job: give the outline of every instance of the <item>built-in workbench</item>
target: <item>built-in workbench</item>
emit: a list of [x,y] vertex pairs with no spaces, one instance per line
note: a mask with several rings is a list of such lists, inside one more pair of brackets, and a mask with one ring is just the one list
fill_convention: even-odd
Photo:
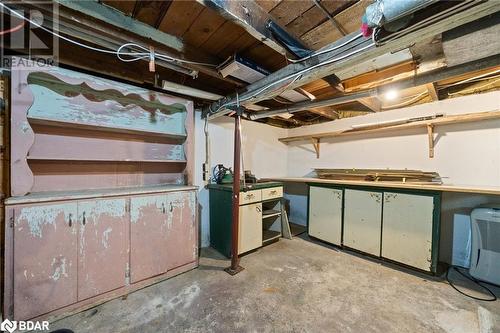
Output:
[[439,244],[441,201],[441,192],[448,192],[500,195],[500,187],[485,186],[421,184],[397,182],[377,181],[334,180],[315,178],[277,178],[272,180],[288,183],[303,183],[308,185],[308,213],[307,222],[309,235],[326,242],[406,265],[424,271],[435,273],[437,268]]
[[[283,184],[279,182],[266,182],[260,183],[249,184],[241,186],[241,191],[239,199],[239,217],[240,215],[238,254],[242,254],[250,251],[277,240],[282,236],[282,222],[284,207],[282,204],[283,192]],[[232,184],[208,184],[210,200],[210,242],[211,246],[227,257],[231,256],[232,205]]]

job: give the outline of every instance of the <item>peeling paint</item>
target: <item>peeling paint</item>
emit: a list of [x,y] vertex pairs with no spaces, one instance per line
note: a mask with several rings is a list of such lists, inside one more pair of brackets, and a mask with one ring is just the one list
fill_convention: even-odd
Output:
[[123,217],[125,214],[126,199],[117,199],[113,200],[101,200],[85,202],[79,203],[79,210],[86,213],[85,214],[87,221],[92,221],[97,224],[99,216],[104,215],[115,217]]
[[109,227],[103,232],[102,239],[102,243],[103,247],[107,249],[109,246],[108,242],[109,240],[109,234],[111,233],[112,229],[113,228]]
[[186,135],[184,126],[187,112],[179,112],[167,115],[157,111],[153,114],[137,106],[131,106],[125,107],[116,101],[108,100],[104,102],[97,102],[89,101],[82,96],[78,96],[70,98],[60,95],[45,87],[39,85],[31,84],[30,88],[34,96],[34,101],[28,112],[28,118],[41,119],[46,119],[58,121],[103,127],[121,128],[126,129],[180,135]]
[[76,204],[60,204],[56,205],[38,206],[22,207],[20,216],[16,220],[16,226],[19,226],[23,221],[27,222],[31,235],[35,237],[42,237],[42,231],[45,226],[49,225],[56,229],[56,222],[61,213],[64,217],[64,221],[69,221],[70,215],[75,219]]
[[66,258],[62,257],[58,257],[60,258],[53,258],[51,263],[51,267],[52,267],[54,271],[52,275],[50,277],[53,281],[57,281],[58,280],[62,277],[68,277],[68,275],[66,271]]
[[154,207],[159,210],[163,212],[163,209],[167,209],[166,196],[164,193],[163,195],[145,196],[135,197],[131,199],[131,207],[130,211],[131,219],[131,223],[137,224],[143,217],[145,207]]

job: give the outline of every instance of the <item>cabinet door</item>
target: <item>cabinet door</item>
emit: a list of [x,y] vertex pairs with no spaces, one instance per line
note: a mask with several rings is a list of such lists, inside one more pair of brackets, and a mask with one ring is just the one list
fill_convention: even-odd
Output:
[[309,225],[309,235],[332,244],[341,245],[342,227],[342,190],[330,188],[311,186],[309,194],[309,217],[308,221]]
[[384,194],[383,228],[382,237],[382,257],[427,271],[431,271],[432,257],[433,211],[434,207],[433,196],[428,196],[398,193],[385,193]]
[[239,235],[238,254],[244,253],[262,246],[262,228],[263,230],[262,221],[262,203],[258,203],[254,204],[239,206]]
[[60,204],[34,205],[21,206],[14,209],[14,268],[14,320],[26,320],[77,302],[77,203],[62,203]]
[[378,192],[346,189],[345,192],[344,215],[344,235],[343,244],[351,248],[380,257],[382,204],[382,193]]
[[197,260],[198,252],[198,231],[196,217],[196,195],[194,191],[187,192],[167,193],[167,224],[168,228],[167,243],[167,252],[168,270],[173,269],[193,262]]
[[116,289],[125,285],[126,272],[128,261],[128,215],[126,211],[126,198],[114,199],[91,200],[78,203],[79,239],[78,282],[78,299],[82,300]]
[[167,272],[168,266],[167,260],[168,252],[167,241],[168,236],[167,213],[167,197],[165,193],[159,195],[155,195],[135,197],[131,198],[131,242],[130,265],[131,282],[133,283],[151,277]]

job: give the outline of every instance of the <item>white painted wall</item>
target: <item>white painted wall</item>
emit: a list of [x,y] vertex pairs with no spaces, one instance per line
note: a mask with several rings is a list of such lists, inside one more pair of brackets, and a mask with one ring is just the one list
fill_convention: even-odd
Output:
[[[427,133],[424,128],[371,134],[321,139],[320,158],[316,159],[311,142],[296,142],[289,144],[287,172],[289,176],[306,176],[314,167],[337,168],[399,168],[418,169],[439,172],[445,183],[479,185],[493,185],[500,186],[500,119],[496,120],[440,126],[435,129],[437,139],[434,158],[428,158],[428,144]],[[289,136],[301,135],[347,129],[352,125],[378,122],[396,119],[429,115],[440,112],[447,115],[500,110],[500,91],[486,94],[476,95],[452,99],[358,117],[348,118],[332,122],[289,130]]]
[[[278,138],[287,136],[287,130],[278,128],[255,122],[242,121],[242,145],[244,169],[249,170],[259,178],[274,177],[286,177],[287,163],[287,152],[288,148],[285,144],[279,143]],[[195,117],[195,185],[200,187],[198,195],[199,205],[199,215],[201,226],[201,246],[209,246],[209,217],[208,192],[204,187],[202,176],[202,165],[205,161],[205,145],[204,124],[200,112],[196,112]],[[233,167],[234,118],[221,117],[209,122],[209,127],[211,159],[211,167],[221,163],[228,167]]]
[[[366,135],[361,135],[322,139],[320,149],[320,159],[317,158],[310,142],[296,142],[289,144],[287,174],[291,177],[307,176],[315,168],[367,168],[418,169],[426,171],[436,171],[442,176],[445,183],[459,185],[483,185],[500,186],[500,119],[477,122],[440,126],[435,129],[436,136],[435,155],[432,159],[428,157],[428,137],[425,129],[404,130]],[[355,124],[364,124],[410,117],[416,117],[441,113],[449,115],[500,110],[500,91],[485,94],[462,97],[395,110],[288,130],[288,136],[302,135],[348,129]],[[453,213],[467,213],[478,204],[500,202],[500,197],[488,196],[444,193],[442,205],[442,223],[440,259],[449,263],[451,255]],[[306,185],[290,185],[287,189],[291,209],[290,219],[294,222],[306,225],[307,208]]]

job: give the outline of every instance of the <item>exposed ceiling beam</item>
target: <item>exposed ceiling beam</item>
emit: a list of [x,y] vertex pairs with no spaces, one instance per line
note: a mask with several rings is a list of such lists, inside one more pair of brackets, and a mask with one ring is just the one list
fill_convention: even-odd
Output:
[[286,113],[292,113],[311,109],[312,108],[343,104],[368,98],[371,98],[380,95],[389,90],[402,90],[442,80],[461,75],[465,73],[497,66],[500,64],[500,53],[495,56],[458,66],[441,69],[412,78],[395,83],[388,84],[378,88],[364,91],[357,92],[352,94],[317,101],[296,103],[285,107],[277,108],[251,114],[250,117],[252,120],[259,119]]
[[340,119],[339,118],[339,113],[336,111],[331,107],[319,107],[321,108],[309,109],[308,111],[332,120]]
[[436,83],[428,83],[425,85],[430,97],[431,97],[432,101],[438,101],[439,99],[439,98],[435,84]]
[[[200,49],[183,42],[180,38],[170,35],[132,18],[111,7],[92,1],[83,1],[55,0],[60,4],[59,11],[60,16],[66,20],[66,25],[72,23],[71,27],[75,29],[82,28],[86,31],[94,31],[99,38],[95,38],[95,41],[104,36],[111,39],[123,41],[123,43],[132,42],[145,46],[154,46],[157,51],[173,57],[204,63],[218,64],[220,60]],[[244,85],[240,82],[229,78],[224,78],[212,67],[196,64],[184,64],[182,66],[201,72],[215,78],[229,82],[240,87]],[[44,9],[43,4],[31,3],[24,2],[37,8]]]
[[376,97],[372,97],[370,98],[361,98],[357,100],[357,101],[365,106],[374,112],[380,112],[381,110],[382,104],[380,100]]
[[[478,3],[472,7],[449,16],[445,17],[433,24],[408,33],[377,47],[372,43],[371,39],[358,39],[344,46],[339,46],[355,37],[358,33],[351,34],[327,46],[321,50],[337,47],[337,49],[314,56],[307,60],[299,63],[293,63],[250,85],[238,92],[239,100],[250,99],[253,103],[276,96],[283,87],[288,84],[287,89],[294,89],[310,82],[326,76],[337,71],[347,69],[389,52],[394,52],[408,47],[418,41],[426,39],[463,24],[468,23],[495,12],[499,10],[498,4],[494,1]],[[228,112],[223,105],[236,103],[236,95],[231,95],[203,109],[203,115],[222,115]]]
[[[146,24],[132,18],[111,7],[92,1],[62,0],[53,0],[60,5],[103,22],[132,33],[143,36],[147,36],[147,38],[180,52],[184,51],[185,46],[183,41],[177,37],[158,30]],[[139,4],[141,1],[137,1]]]
[[[270,20],[276,24],[270,14],[261,7],[253,0],[241,0],[237,1],[225,0],[197,0],[197,2],[216,11],[225,18],[244,28],[249,34],[276,51],[284,55],[288,53],[285,48],[274,40],[271,32],[267,27]],[[283,30],[293,40],[300,45],[301,43],[291,34],[285,28],[280,26],[279,28]]]
[[337,21],[329,12],[323,5],[320,1],[321,0],[312,0],[317,7],[322,11],[334,26],[343,36],[347,35],[347,33],[346,31]]
[[173,0],[164,0],[161,5],[158,17],[155,22],[154,26],[157,30],[165,17],[167,13],[167,12],[171,5]]

